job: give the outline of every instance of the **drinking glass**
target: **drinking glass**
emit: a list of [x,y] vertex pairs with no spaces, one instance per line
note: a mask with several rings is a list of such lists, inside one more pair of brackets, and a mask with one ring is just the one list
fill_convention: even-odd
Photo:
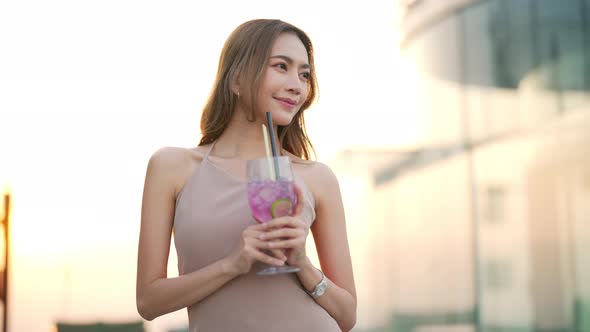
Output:
[[[265,223],[275,218],[293,214],[293,210],[297,203],[297,195],[294,187],[293,174],[290,162],[289,157],[285,156],[280,156],[276,157],[262,158],[247,161],[247,190],[249,207],[256,221],[260,223]],[[257,273],[259,275],[271,275],[283,273],[290,273],[299,271],[299,268],[286,265],[282,266],[270,266]]]

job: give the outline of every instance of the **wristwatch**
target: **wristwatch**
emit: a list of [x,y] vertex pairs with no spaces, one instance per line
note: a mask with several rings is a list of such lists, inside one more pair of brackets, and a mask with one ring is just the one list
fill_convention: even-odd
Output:
[[324,294],[326,290],[328,285],[326,276],[324,274],[321,270],[319,270],[322,276],[320,281],[315,287],[311,293],[306,290],[307,293],[315,299],[316,299],[320,297]]

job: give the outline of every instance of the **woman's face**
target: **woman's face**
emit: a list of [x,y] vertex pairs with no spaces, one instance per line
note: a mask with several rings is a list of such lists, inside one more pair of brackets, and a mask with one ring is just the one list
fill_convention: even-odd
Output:
[[306,49],[298,37],[293,33],[282,33],[276,40],[272,48],[271,54],[263,74],[258,93],[258,99],[256,112],[258,117],[262,116],[262,119],[266,119],[266,111],[271,112],[274,125],[285,126],[289,124],[307,98],[309,86],[308,82],[310,77],[310,66]]

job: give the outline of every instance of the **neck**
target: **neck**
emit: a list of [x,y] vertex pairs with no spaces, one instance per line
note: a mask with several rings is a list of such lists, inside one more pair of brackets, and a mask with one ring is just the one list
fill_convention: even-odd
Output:
[[[257,118],[254,122],[249,122],[246,118],[245,112],[238,107],[227,127],[221,136],[217,140],[214,155],[219,157],[228,158],[236,158],[246,160],[260,158],[266,155],[262,130],[262,123],[266,125],[266,119],[261,119]],[[275,139],[277,153],[281,154],[280,143],[277,136]],[[275,125],[274,131],[276,136],[277,130]]]

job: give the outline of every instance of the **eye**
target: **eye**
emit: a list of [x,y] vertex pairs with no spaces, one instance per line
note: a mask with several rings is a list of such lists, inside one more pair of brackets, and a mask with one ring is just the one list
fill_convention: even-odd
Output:
[[310,72],[303,72],[301,74],[300,72],[300,76],[306,81],[309,80],[311,76]]
[[278,63],[272,66],[283,70],[287,70],[287,66],[286,64],[281,62],[282,63]]

